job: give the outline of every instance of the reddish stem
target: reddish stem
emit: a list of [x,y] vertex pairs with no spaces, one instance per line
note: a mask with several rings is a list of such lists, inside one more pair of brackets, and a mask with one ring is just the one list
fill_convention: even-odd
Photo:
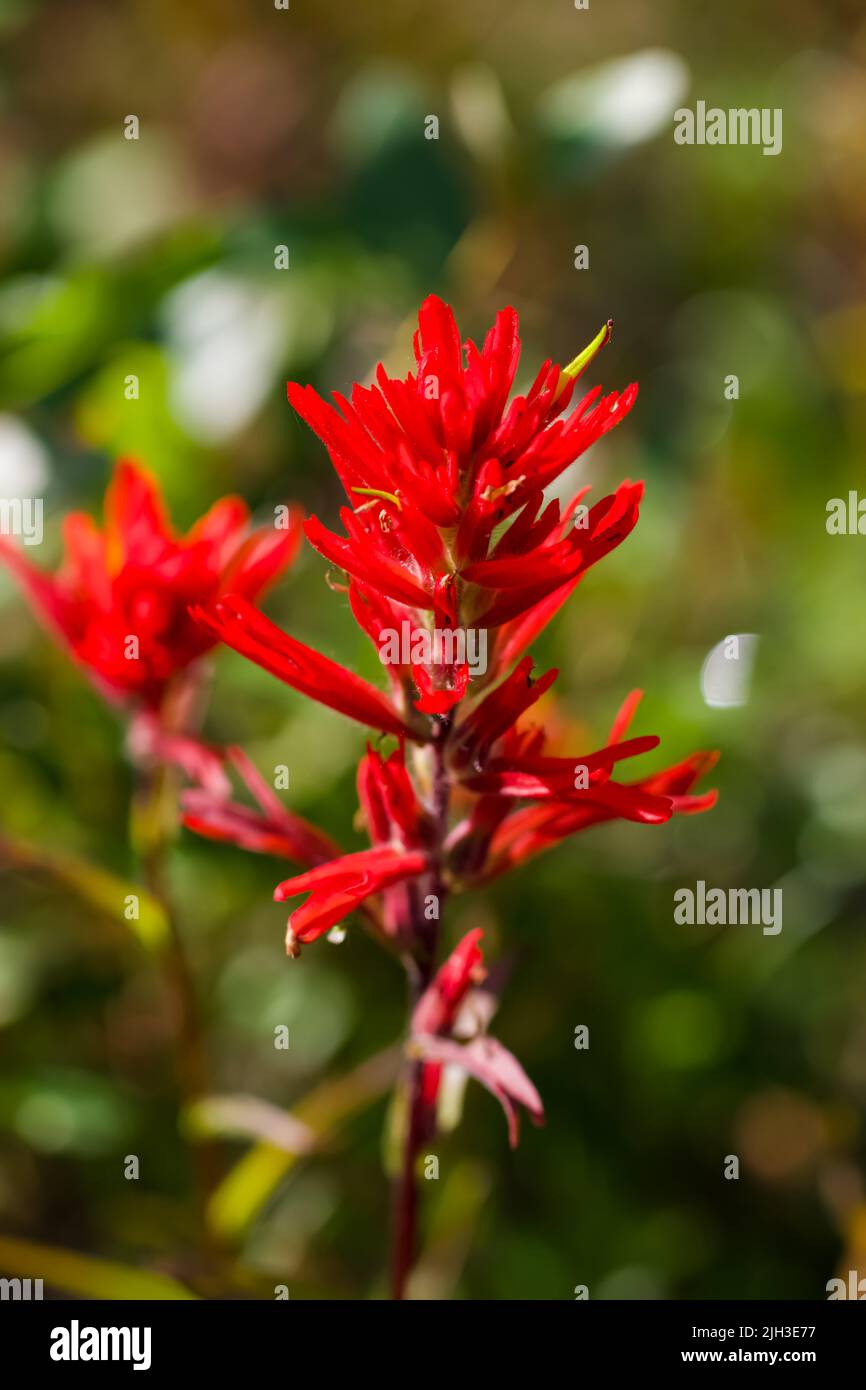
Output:
[[[401,1171],[395,1189],[393,1209],[393,1233],[391,1275],[391,1297],[403,1301],[416,1254],[419,1198],[416,1170],[420,1145],[435,1135],[435,1114],[425,1105],[423,1097],[423,1062],[413,1060],[408,1067],[406,1087],[406,1118]],[[434,857],[436,862],[434,885],[440,916],[447,890],[443,878],[443,856],[448,827],[450,784],[446,760],[446,743],[451,727],[451,718],[439,722],[437,738],[433,745],[434,769],[432,796],[435,831]],[[408,963],[410,982],[410,1018],[415,1005],[429,984],[435,971],[440,919],[427,920],[420,909],[420,901],[416,896],[414,932],[417,953]]]
[[415,1259],[419,1197],[415,1169],[424,1127],[424,1118],[422,1100],[422,1062],[413,1062],[409,1071],[406,1131],[401,1172],[395,1191],[393,1217],[393,1233],[391,1288],[391,1299],[401,1300],[405,1298],[408,1279]]

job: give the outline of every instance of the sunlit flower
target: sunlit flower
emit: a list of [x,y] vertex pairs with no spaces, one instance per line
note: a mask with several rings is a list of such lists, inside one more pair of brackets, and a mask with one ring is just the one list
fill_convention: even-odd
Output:
[[408,1040],[405,1199],[398,1225],[396,1290],[402,1289],[411,1252],[413,1156],[434,1131],[442,1068],[455,1067],[480,1081],[502,1102],[514,1144],[521,1107],[539,1124],[544,1118],[540,1097],[518,1061],[479,1023],[467,1033],[461,1022],[484,976],[478,930],[471,931],[439,964],[439,910],[448,896],[496,877],[577,832],[614,818],[652,826],[712,806],[716,794],[693,791],[715,756],[701,752],[664,771],[623,778],[623,769],[659,745],[654,734],[627,736],[641,693],[627,697],[604,745],[573,753],[549,742],[538,711],[556,679],[556,670],[535,676],[528,649],[588,571],[628,537],[638,518],[644,484],[628,481],[590,506],[584,489],[563,506],[546,492],[565,469],[625,416],[638,388],[603,395],[597,386],[575,401],[575,384],[611,336],[609,323],[566,368],[545,361],[526,394],[509,400],[521,353],[516,313],[503,309],[481,347],[462,343],[450,308],[433,296],[421,306],[413,372],[394,380],[380,365],[373,381],[327,403],[310,387],[289,384],[289,401],[323,441],[346,493],[340,534],[313,516],[304,525],[309,541],[344,578],[352,615],[374,645],[387,675],[388,693],[276,628],[244,595],[228,592],[193,609],[202,627],[301,693],[397,741],[396,749],[368,746],[357,771],[360,814],[370,847],[323,857],[271,802],[268,790],[251,788],[262,811],[234,807],[218,786],[187,795],[186,823],[208,835],[295,857],[305,868],[276,887],[277,902],[307,895],[288,917],[287,948],[292,956],[358,910],[369,914],[405,960],[415,995]]

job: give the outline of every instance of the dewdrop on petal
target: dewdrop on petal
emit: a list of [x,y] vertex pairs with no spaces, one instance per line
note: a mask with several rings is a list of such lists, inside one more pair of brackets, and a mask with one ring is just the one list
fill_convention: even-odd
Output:
[[347,927],[343,924],[336,924],[327,934],[326,938],[331,944],[340,945],[345,941],[347,934]]

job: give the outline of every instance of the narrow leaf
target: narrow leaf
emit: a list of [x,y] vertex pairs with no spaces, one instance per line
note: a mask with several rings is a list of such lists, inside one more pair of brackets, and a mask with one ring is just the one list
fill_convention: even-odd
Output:
[[192,1300],[198,1297],[179,1282],[169,1276],[62,1249],[0,1235],[0,1268],[9,1276],[43,1280],[45,1284],[55,1289],[89,1298],[112,1300]]

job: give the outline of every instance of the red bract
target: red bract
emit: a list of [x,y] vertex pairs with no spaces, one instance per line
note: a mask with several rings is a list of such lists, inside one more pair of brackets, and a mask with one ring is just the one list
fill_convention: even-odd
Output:
[[274,891],[274,901],[281,902],[306,892],[311,893],[306,902],[291,914],[287,927],[286,948],[289,955],[300,955],[300,945],[316,939],[339,923],[370,896],[404,880],[418,877],[430,867],[429,857],[422,851],[402,851],[388,846],[345,855],[280,883]]
[[[404,750],[402,744],[388,758],[369,747],[359,766],[357,780],[358,796],[362,814],[371,844],[380,848],[391,846],[404,851],[433,848],[435,844],[435,826],[431,814],[419,799],[405,764]],[[413,949],[419,904],[435,892],[432,859],[427,858],[421,874],[400,881],[385,888],[382,897],[382,924],[385,932],[408,950]]]
[[[544,1109],[538,1092],[513,1054],[496,1039],[485,1034],[481,1034],[465,1043],[446,1038],[419,1036],[412,1041],[425,1060],[425,1074],[430,1067],[456,1066],[480,1082],[498,1099],[506,1114],[510,1146],[516,1148],[519,1134],[518,1106],[524,1107],[535,1125],[544,1123]],[[423,1084],[428,1089],[434,1076],[438,1082],[436,1073],[426,1074]]]
[[425,1131],[429,1133],[435,1121],[434,1111],[444,1066],[456,1067],[478,1080],[500,1101],[506,1114],[510,1144],[515,1147],[518,1135],[518,1106],[523,1106],[537,1125],[544,1122],[543,1106],[537,1091],[514,1056],[496,1040],[480,1029],[480,1019],[470,1019],[468,1023],[471,1034],[468,1041],[458,1041],[456,1035],[460,1012],[471,993],[485,978],[482,953],[478,943],[482,935],[481,929],[473,929],[461,941],[442,965],[416,1005],[411,1020],[412,1048],[424,1058],[421,1088],[421,1101]]
[[439,1034],[450,1033],[463,1000],[471,987],[480,983],[484,979],[483,957],[479,942],[483,932],[477,928],[467,933],[439,969],[415,1007],[411,1023],[412,1031],[417,1034]]
[[19,549],[0,537],[0,552],[41,617],[108,698],[158,707],[172,678],[209,650],[217,639],[190,616],[189,605],[207,603],[229,589],[244,597],[258,597],[292,561],[300,540],[300,511],[289,510],[285,527],[250,531],[248,508],[239,497],[224,497],[182,537],[175,535],[168,521],[158,486],[150,475],[130,461],[119,462],[105,496],[103,530],[85,513],[69,514],[64,521],[65,559],[57,574],[48,574],[31,565]]
[[284,633],[244,599],[234,594],[214,602],[208,609],[196,604],[190,610],[203,629],[212,633],[212,641],[221,640],[304,694],[350,717],[386,733],[421,737],[406,722],[388,699],[367,682],[331,660]]
[[232,747],[226,751],[226,762],[237,772],[257,803],[258,810],[231,799],[230,785],[226,777],[221,784],[212,777],[207,782],[200,772],[194,778],[201,786],[183,792],[181,802],[183,823],[203,837],[237,845],[249,851],[281,857],[311,866],[331,860],[340,854],[340,848],[330,837],[307,821],[284,807],[272,788],[240,748]]
[[[715,790],[696,795],[691,792],[699,778],[716,764],[717,753],[695,753],[677,765],[631,783],[593,782],[598,773],[590,773],[587,790],[569,788],[568,777],[579,767],[587,767],[593,760],[639,744],[646,740],[615,742],[628,728],[642,693],[635,690],[626,700],[614,723],[607,748],[589,758],[535,760],[536,772],[527,772],[512,763],[513,772],[500,774],[501,783],[511,775],[515,784],[500,791],[500,795],[538,803],[498,817],[485,839],[486,854],[482,862],[476,857],[472,864],[481,878],[492,878],[524,862],[571,835],[611,819],[622,818],[654,823],[668,820],[675,814],[693,814],[710,809],[718,799]],[[536,769],[545,768],[541,776]]]

